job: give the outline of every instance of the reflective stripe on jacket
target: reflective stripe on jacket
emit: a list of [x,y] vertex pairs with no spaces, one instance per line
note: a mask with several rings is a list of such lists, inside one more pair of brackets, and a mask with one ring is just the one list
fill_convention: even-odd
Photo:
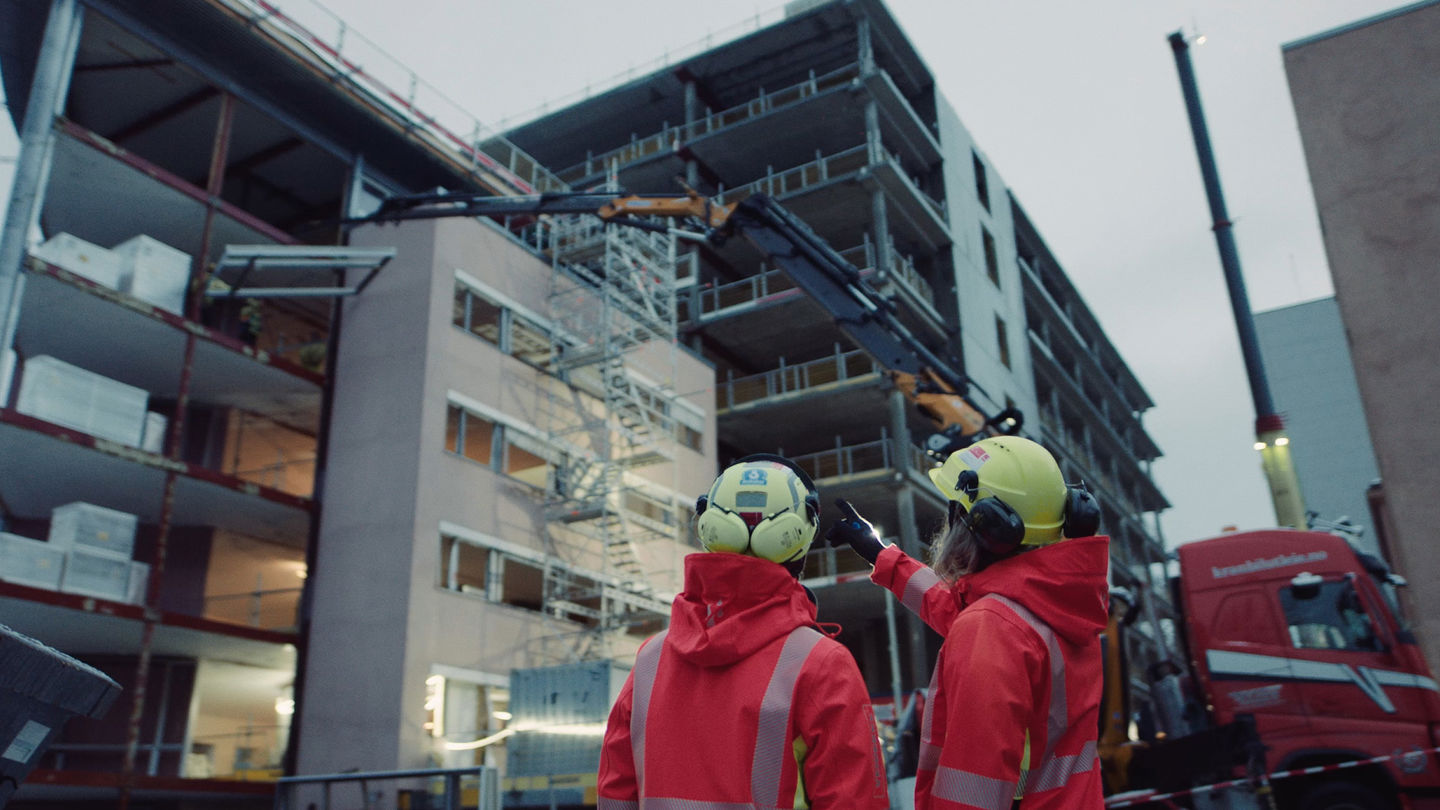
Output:
[[1074,539],[1009,558],[947,587],[927,568],[893,547],[882,550],[871,579],[890,589],[932,626],[943,626],[945,639],[932,679],[922,729],[916,788],[916,810],[947,810],[958,807],[1007,810],[1020,789],[1023,810],[1099,810],[1103,804],[1096,746],[1102,671],[1098,634],[1104,628],[1108,538]]
[[672,609],[671,627],[645,643],[609,717],[599,775],[599,810],[737,810],[791,808],[882,810],[889,804],[872,710],[858,668],[846,648],[814,629],[814,609],[794,579],[780,565],[734,554],[695,554],[686,558],[686,587]]

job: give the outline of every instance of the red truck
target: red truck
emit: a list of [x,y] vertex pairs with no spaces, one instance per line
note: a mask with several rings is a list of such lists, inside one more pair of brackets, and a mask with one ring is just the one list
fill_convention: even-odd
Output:
[[[1440,764],[1433,750],[1440,745],[1440,691],[1400,610],[1396,588],[1405,583],[1375,557],[1354,551],[1344,538],[1326,533],[1273,529],[1231,534],[1178,546],[1178,576],[1170,580],[1179,616],[1178,643],[1189,667],[1160,665],[1150,673],[1156,730],[1143,740],[1131,740],[1126,677],[1108,678],[1101,745],[1112,807],[1146,803],[1146,794],[1183,792],[1177,799],[1194,806],[1255,806],[1259,798],[1243,788],[1184,793],[1195,786],[1243,777],[1269,773],[1279,810],[1430,810],[1440,807]],[[1107,665],[1123,673],[1123,612],[1115,609],[1107,636]]]

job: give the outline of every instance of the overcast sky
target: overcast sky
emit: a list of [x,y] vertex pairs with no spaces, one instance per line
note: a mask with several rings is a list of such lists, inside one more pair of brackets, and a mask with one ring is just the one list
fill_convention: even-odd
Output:
[[[1398,7],[1394,0],[1096,0],[1079,4],[1070,0],[889,0],[889,6],[937,78],[939,87],[1021,203],[1155,403],[1143,422],[1166,456],[1154,466],[1157,482],[1173,505],[1161,518],[1169,544],[1214,534],[1227,525],[1249,528],[1273,525],[1275,519],[1253,445],[1253,410],[1167,34],[1178,29],[1208,38],[1192,54],[1253,309],[1259,311],[1330,295],[1332,290],[1281,56],[1281,44]],[[324,5],[417,74],[486,123],[522,118],[541,104],[591,87],[774,13],[777,5],[669,0],[408,0],[330,0]],[[15,138],[7,125],[0,137],[0,181],[7,192]],[[280,8],[313,17],[313,0],[277,0]]]

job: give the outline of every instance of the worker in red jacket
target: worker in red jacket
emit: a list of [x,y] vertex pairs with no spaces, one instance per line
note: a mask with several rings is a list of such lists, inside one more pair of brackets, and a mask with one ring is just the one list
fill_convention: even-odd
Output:
[[875,723],[864,681],[849,651],[817,628],[815,603],[797,580],[817,527],[820,501],[808,474],[780,456],[748,456],[725,470],[697,504],[696,532],[707,552],[686,556],[684,588],[673,602],[669,629],[644,642],[608,719],[598,777],[598,810],[688,810],[692,808],[792,808],[882,810],[890,805]]
[[1099,636],[1107,621],[1108,538],[1096,535],[1100,511],[1085,489],[1067,487],[1051,453],[1021,436],[988,438],[954,453],[929,476],[949,502],[948,526],[932,546],[932,567],[925,566],[892,546],[886,547],[849,504],[839,501],[844,516],[827,536],[831,542],[848,544],[874,565],[871,580],[887,588],[945,638],[932,678],[922,730],[916,782],[916,810],[1009,810],[1017,800],[1022,810],[1100,810],[1103,806],[1101,774],[1096,748],[1102,683],[1102,663]]

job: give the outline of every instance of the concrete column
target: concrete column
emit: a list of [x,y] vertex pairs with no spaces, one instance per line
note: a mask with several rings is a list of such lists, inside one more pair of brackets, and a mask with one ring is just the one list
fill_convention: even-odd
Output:
[[861,75],[866,75],[873,71],[876,66],[870,22],[868,18],[862,18],[857,24],[858,59]]
[[[915,513],[915,493],[909,481],[911,465],[909,430],[906,418],[907,401],[902,391],[895,389],[889,395],[891,450],[897,481],[896,502],[899,524],[901,550],[912,557],[923,559],[924,555]],[[928,683],[929,673],[926,652],[925,627],[919,616],[907,610],[904,615],[903,627],[899,633],[908,639],[909,655],[908,666],[910,670],[912,687]]]
[[81,12],[75,0],[53,0],[38,57],[20,133],[20,149],[13,178],[10,202],[0,234],[0,349],[11,347],[18,319],[21,291],[20,263],[26,249],[30,231],[38,219],[43,193],[51,170],[54,139],[54,119],[62,107],[70,82],[81,30]]
[[873,165],[880,162],[883,157],[883,146],[880,133],[878,103],[871,97],[866,100],[864,109],[865,135],[868,162]]
[[[698,96],[698,89],[694,79],[689,79],[684,86],[684,124],[688,125],[700,119],[703,113]],[[699,179],[698,168],[695,159],[686,159],[685,165],[686,171],[686,183],[693,188],[697,187]]]
[[876,247],[875,252],[877,268],[876,284],[880,285],[887,281],[891,269],[894,265],[892,248],[889,231],[887,202],[883,189],[878,187],[871,192],[871,237]]

